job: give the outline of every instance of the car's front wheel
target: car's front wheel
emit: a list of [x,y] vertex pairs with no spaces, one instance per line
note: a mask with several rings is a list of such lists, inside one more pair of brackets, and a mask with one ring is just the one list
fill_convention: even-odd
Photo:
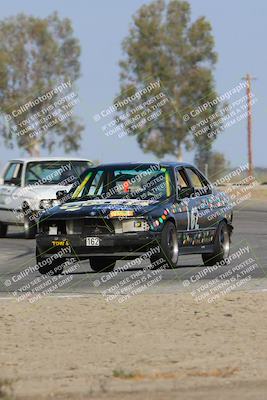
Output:
[[116,263],[116,259],[115,258],[107,257],[91,257],[90,260],[90,265],[93,271],[98,272],[108,272],[113,271],[114,268]]
[[179,252],[179,248],[177,234],[175,225],[171,221],[167,221],[164,226],[161,234],[161,238],[158,251],[151,258],[152,268],[157,269],[161,267],[165,263],[167,263],[167,267],[174,268],[178,265]]
[[64,268],[64,264],[67,260],[65,258],[61,258],[53,259],[53,255],[49,258],[42,257],[37,247],[36,250],[36,260],[38,265],[38,269],[39,273],[43,275],[47,274],[52,275],[58,275],[62,273]]
[[8,228],[8,225],[0,222],[0,238],[2,238],[6,237]]
[[219,262],[225,261],[229,256],[230,250],[230,233],[229,228],[225,221],[222,221],[219,225],[216,234],[214,248],[214,253],[202,254],[202,258],[205,266],[211,266]]

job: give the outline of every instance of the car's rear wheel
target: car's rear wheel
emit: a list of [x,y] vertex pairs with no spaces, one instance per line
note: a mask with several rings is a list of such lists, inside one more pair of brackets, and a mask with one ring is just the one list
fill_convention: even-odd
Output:
[[66,258],[62,258],[52,259],[52,255],[49,263],[48,258],[42,257],[39,252],[38,248],[36,248],[36,260],[39,267],[38,269],[39,273],[43,275],[47,274],[52,275],[58,275],[62,273],[64,269],[64,263],[66,262]]
[[219,262],[225,261],[229,255],[230,251],[230,234],[229,229],[227,223],[224,221],[219,224],[216,234],[214,248],[214,253],[202,254],[202,258],[205,266],[211,266]]
[[[177,266],[179,255],[179,248],[177,234],[175,225],[171,221],[167,221],[164,226],[161,234],[160,247],[159,252],[155,254],[151,257],[152,268],[155,269],[162,267],[162,265],[166,263],[169,268],[174,268]],[[159,262],[162,258],[163,262]]]
[[91,257],[90,260],[90,265],[93,271],[98,272],[108,272],[113,271],[114,268],[116,263],[116,259],[111,257]]
[[2,238],[6,237],[8,228],[8,225],[0,222],[0,238]]

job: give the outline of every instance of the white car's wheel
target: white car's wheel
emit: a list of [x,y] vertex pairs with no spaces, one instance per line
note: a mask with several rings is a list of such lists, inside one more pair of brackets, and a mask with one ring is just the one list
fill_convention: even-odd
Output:
[[24,221],[24,226],[25,238],[27,239],[31,239],[35,238],[37,231],[37,226],[35,221],[30,219],[29,216],[25,216]]
[[2,238],[6,237],[7,232],[8,228],[8,225],[0,222],[0,237]]
[[28,204],[25,202],[22,207],[22,208],[24,215],[24,228],[25,238],[28,239],[34,239],[36,235],[37,231],[37,227],[36,222],[34,218],[34,216],[30,209]]

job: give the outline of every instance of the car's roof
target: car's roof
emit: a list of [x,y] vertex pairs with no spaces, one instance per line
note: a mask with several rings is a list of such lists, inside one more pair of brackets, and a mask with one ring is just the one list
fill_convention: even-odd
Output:
[[30,162],[34,162],[53,161],[84,161],[93,163],[92,162],[92,161],[88,159],[71,157],[30,157],[28,158],[20,158],[12,159],[8,162],[21,162],[25,163]]
[[122,168],[133,167],[131,168],[138,167],[143,167],[141,166],[148,167],[161,165],[159,166],[164,167],[179,167],[183,166],[187,167],[193,165],[188,163],[182,162],[175,162],[163,161],[159,162],[132,162],[112,163],[99,164],[94,168],[109,168],[113,167],[118,168]]

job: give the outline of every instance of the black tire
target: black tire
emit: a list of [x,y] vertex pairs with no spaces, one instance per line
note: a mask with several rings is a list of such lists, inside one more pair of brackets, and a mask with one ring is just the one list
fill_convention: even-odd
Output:
[[2,238],[6,237],[8,228],[8,225],[3,223],[0,223],[0,238]]
[[224,261],[229,255],[230,251],[230,231],[228,226],[226,222],[222,221],[219,225],[216,234],[214,246],[214,253],[202,254],[202,259],[204,263],[205,266],[211,266],[216,264],[216,263]]
[[24,217],[24,228],[25,238],[28,239],[34,239],[36,235],[37,231],[37,226],[36,222],[33,218],[31,219],[28,215]]
[[158,263],[159,259],[163,259],[164,263],[163,264],[167,263],[168,268],[173,268],[177,267],[179,255],[179,248],[176,227],[171,221],[167,221],[164,226],[161,235],[160,244],[159,242],[160,248],[160,253],[154,254],[151,258],[152,268],[155,269],[162,267],[162,263]]
[[41,265],[41,263],[48,259],[45,258],[43,257],[39,254],[39,251],[37,247],[36,249],[36,260],[38,265],[39,263],[39,267],[38,270],[41,275],[49,274],[50,275],[58,275],[62,273],[64,269],[64,263],[66,262],[66,258],[62,258],[54,259],[50,265],[49,264],[45,265]]
[[113,271],[114,268],[116,263],[116,259],[111,257],[91,257],[90,260],[90,265],[93,271],[96,272],[109,272]]

